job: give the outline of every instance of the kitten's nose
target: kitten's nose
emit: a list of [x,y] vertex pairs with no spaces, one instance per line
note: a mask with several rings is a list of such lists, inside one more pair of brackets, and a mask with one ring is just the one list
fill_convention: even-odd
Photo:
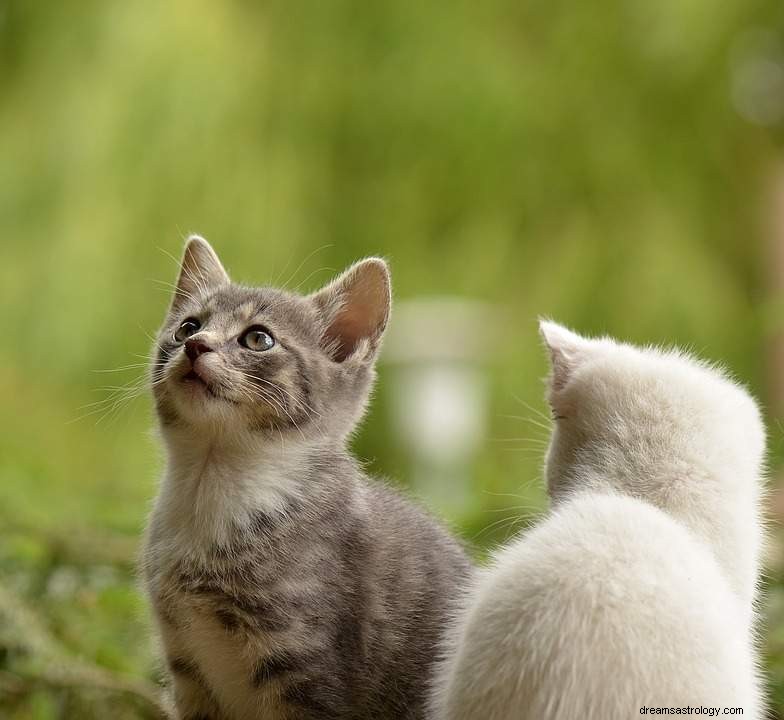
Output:
[[199,339],[193,338],[185,341],[185,353],[193,364],[199,356],[205,353],[214,351],[213,349],[203,341]]

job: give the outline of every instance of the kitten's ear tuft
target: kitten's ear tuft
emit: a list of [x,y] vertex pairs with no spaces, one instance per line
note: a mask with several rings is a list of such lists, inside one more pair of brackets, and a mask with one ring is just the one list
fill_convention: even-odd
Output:
[[367,258],[356,263],[324,288],[310,296],[313,301],[326,320],[326,326],[323,338],[324,345],[336,362],[342,362],[355,355],[364,359],[372,358],[376,354],[389,317],[391,305],[391,286],[389,269],[385,261],[379,258]]
[[549,352],[551,364],[551,389],[556,392],[565,386],[578,363],[581,354],[584,350],[588,342],[585,338],[552,321],[541,319],[539,323],[540,333]]
[[217,255],[209,243],[203,238],[197,235],[191,235],[187,240],[184,252],[172,302],[172,309],[176,309],[189,299],[199,298],[203,297],[219,287],[229,284],[230,280]]

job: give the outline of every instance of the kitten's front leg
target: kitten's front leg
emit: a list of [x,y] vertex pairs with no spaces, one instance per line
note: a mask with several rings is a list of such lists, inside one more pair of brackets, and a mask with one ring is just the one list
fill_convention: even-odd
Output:
[[181,632],[171,615],[157,607],[158,613],[158,623],[164,652],[169,673],[169,691],[174,707],[176,720],[222,720],[218,706],[201,670],[182,641]]
[[197,666],[192,662],[182,657],[177,656],[167,658],[171,676],[171,691],[175,709],[175,720],[221,720],[218,708]]

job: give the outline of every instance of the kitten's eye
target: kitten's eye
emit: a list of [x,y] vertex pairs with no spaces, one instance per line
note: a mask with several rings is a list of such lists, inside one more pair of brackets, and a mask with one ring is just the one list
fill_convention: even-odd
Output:
[[260,326],[253,326],[246,331],[239,339],[240,344],[251,350],[258,351],[265,351],[270,349],[274,346],[275,341],[271,334],[264,328]]
[[179,343],[183,342],[189,337],[196,333],[200,329],[201,325],[199,321],[195,318],[189,318],[183,321],[174,334],[174,340]]

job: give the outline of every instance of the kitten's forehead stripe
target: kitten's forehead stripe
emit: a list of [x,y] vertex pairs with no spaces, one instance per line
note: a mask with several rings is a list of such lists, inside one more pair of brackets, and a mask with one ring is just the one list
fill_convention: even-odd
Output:
[[231,314],[232,318],[239,322],[247,322],[249,321],[259,314],[256,310],[259,302],[252,300],[246,300],[231,310]]
[[216,291],[203,301],[202,310],[216,319],[220,316],[230,316],[237,321],[245,323],[257,319],[262,323],[266,316],[284,323],[306,337],[317,337],[318,333],[314,333],[314,325],[318,323],[318,319],[309,301],[305,298],[270,288],[248,288],[240,286],[230,286]]

